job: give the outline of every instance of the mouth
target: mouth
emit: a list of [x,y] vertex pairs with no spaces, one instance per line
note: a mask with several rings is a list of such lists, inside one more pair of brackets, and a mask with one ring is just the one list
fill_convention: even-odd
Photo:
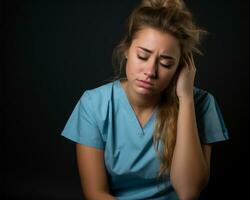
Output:
[[139,87],[142,87],[147,89],[151,89],[153,87],[153,83],[143,80],[137,80],[139,79],[136,80]]

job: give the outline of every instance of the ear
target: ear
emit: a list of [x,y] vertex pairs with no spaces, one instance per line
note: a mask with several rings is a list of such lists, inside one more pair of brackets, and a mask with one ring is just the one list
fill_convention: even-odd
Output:
[[124,53],[125,58],[127,59],[128,57],[128,51],[127,49]]

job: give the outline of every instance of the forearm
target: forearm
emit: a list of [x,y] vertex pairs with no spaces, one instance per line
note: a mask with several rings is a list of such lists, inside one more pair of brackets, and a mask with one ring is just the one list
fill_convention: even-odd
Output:
[[178,194],[185,197],[188,196],[188,200],[191,195],[194,200],[206,184],[208,179],[208,167],[205,158],[203,154],[202,149],[199,138],[196,122],[194,103],[192,98],[181,99],[180,102],[179,111],[177,125],[177,134],[175,150],[174,151],[170,174],[173,185]]

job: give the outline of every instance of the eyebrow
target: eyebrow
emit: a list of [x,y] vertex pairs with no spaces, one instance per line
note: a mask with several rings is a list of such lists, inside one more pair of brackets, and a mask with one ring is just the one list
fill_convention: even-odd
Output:
[[[175,60],[175,58],[168,55],[160,55],[160,57],[166,59]],[[150,53],[154,52],[148,49],[143,47],[137,46],[139,48],[149,53]]]

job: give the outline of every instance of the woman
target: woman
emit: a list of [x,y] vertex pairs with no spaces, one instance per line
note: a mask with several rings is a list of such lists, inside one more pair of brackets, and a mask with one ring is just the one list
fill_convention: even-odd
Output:
[[205,32],[197,27],[194,22],[191,14],[182,1],[178,0],[143,0],[139,6],[132,12],[128,22],[127,33],[124,38],[114,50],[113,56],[114,66],[117,67],[115,80],[97,88],[85,91],[70,117],[63,131],[62,135],[76,142],[77,161],[84,195],[86,199],[104,200],[119,199],[124,200],[153,199],[157,200],[170,199],[197,199],[200,193],[208,182],[209,177],[212,143],[228,139],[228,134],[217,103],[212,95],[204,90],[194,87],[194,81],[196,70],[193,58],[193,52],[200,53],[197,47],[200,41],[201,34]]

